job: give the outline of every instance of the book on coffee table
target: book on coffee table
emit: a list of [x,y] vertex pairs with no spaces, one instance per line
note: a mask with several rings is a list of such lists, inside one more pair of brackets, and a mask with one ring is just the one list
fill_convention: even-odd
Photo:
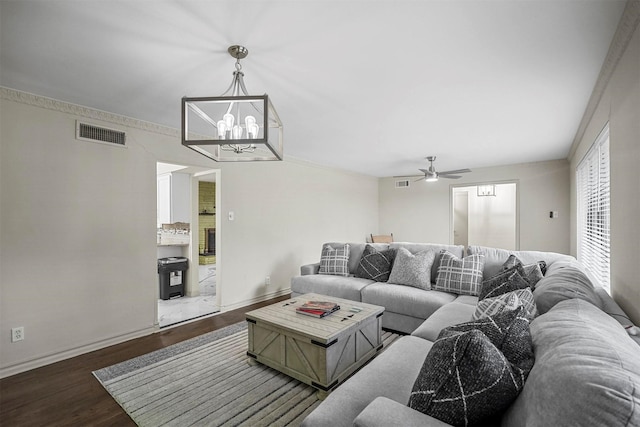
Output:
[[328,315],[340,309],[339,305],[335,303],[322,301],[308,301],[301,306],[296,308],[296,312],[302,314],[320,318]]

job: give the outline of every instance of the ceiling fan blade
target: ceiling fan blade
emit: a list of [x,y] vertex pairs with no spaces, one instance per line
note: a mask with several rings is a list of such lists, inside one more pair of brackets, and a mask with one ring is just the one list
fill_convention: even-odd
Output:
[[427,176],[423,177],[414,181],[415,182],[423,181],[427,178],[425,177]]
[[429,170],[427,169],[418,169],[425,174],[429,173]]
[[458,179],[462,177],[461,175],[444,175],[440,173],[438,175],[439,178],[454,179]]
[[441,175],[452,174],[467,173],[471,172],[471,170],[466,168],[464,169],[452,170],[440,172],[438,172],[440,176]]

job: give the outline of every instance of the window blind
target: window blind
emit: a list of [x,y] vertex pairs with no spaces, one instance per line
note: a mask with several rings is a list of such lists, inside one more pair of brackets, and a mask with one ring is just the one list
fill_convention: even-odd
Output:
[[601,285],[610,294],[610,178],[609,155],[609,129],[608,124],[598,137],[589,151],[577,167],[576,172],[578,228],[577,238],[578,242],[577,253],[578,260],[585,268],[593,280]]

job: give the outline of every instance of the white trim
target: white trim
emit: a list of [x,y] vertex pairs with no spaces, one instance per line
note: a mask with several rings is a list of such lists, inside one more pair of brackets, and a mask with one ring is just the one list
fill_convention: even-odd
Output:
[[124,342],[133,339],[149,335],[157,331],[155,325],[145,328],[109,338],[67,350],[50,354],[4,367],[0,369],[0,378],[3,378],[24,372],[64,360],[78,356]]
[[233,304],[224,306],[221,311],[224,312],[248,306],[257,303],[265,301],[270,299],[275,298],[291,293],[291,288],[286,288],[271,293],[259,296],[246,300],[241,301]]

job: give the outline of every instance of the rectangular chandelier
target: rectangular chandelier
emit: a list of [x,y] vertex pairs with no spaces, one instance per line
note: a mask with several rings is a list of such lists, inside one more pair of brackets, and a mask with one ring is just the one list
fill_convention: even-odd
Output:
[[283,161],[283,126],[267,94],[260,96],[230,96],[182,98],[182,145],[187,147],[215,161],[222,162],[261,161]]

